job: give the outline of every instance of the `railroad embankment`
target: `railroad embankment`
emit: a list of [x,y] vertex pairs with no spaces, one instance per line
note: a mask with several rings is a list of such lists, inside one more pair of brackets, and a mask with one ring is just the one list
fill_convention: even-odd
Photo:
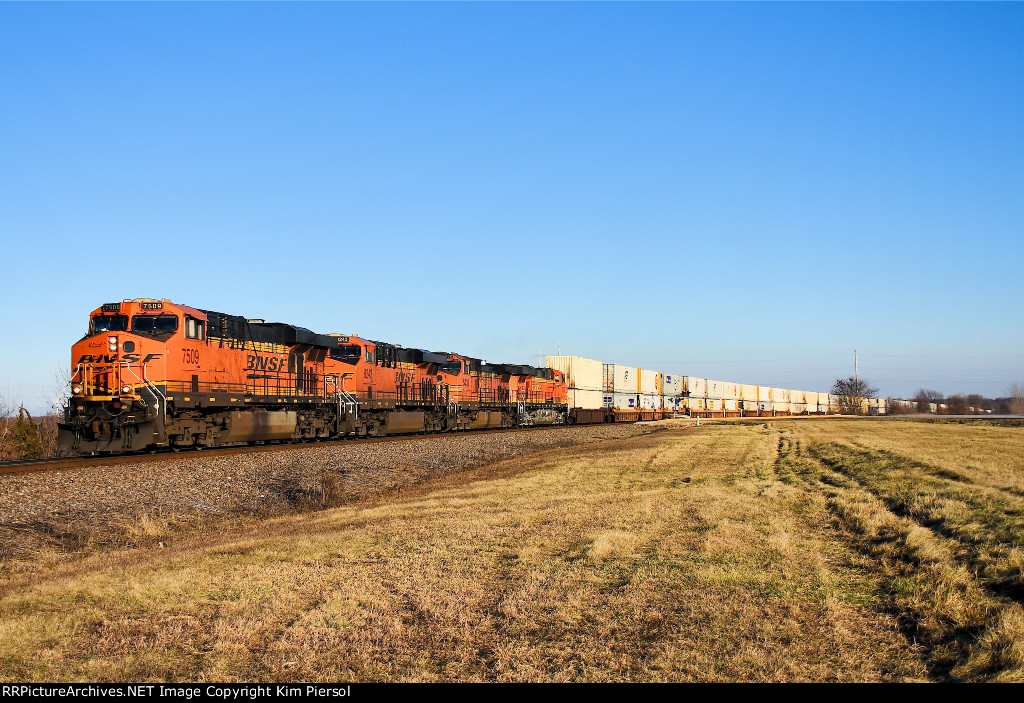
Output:
[[373,443],[354,441],[307,445],[282,445],[280,451],[224,455],[196,452],[151,457],[141,454],[137,462],[125,463],[122,456],[107,465],[0,477],[0,558],[16,569],[16,563],[44,551],[57,557],[68,552],[126,546],[167,545],[179,531],[237,516],[264,517],[320,509],[383,493],[398,491],[429,479],[487,463],[549,449],[634,436],[656,430],[656,424],[623,424],[397,438]]

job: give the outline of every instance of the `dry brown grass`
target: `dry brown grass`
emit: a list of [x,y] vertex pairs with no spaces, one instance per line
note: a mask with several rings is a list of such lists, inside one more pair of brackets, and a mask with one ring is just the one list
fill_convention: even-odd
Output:
[[[124,680],[667,681],[692,680],[793,681],[1020,678],[1024,621],[1011,587],[1020,580],[1019,520],[997,514],[1014,505],[1021,428],[968,447],[973,473],[933,445],[944,437],[925,424],[852,421],[789,421],[703,426],[572,449],[554,450],[494,465],[351,506],[273,520],[233,519],[176,538],[174,545],[36,561],[36,566],[0,583],[0,679]],[[139,533],[158,537],[168,527],[153,515],[139,517]],[[938,476],[942,470],[980,476],[977,483]],[[898,469],[904,456],[916,457],[909,470]],[[1001,462],[1011,477],[986,462]]]

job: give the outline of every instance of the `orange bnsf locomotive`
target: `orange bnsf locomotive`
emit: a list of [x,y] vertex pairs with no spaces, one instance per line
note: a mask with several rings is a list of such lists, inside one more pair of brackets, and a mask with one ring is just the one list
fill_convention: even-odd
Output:
[[422,432],[433,432],[565,423],[569,420],[565,376],[558,370],[517,365],[491,364],[467,356],[413,349],[351,336],[316,334],[304,328],[187,307],[164,300],[139,299],[105,304],[91,313],[87,334],[72,347],[71,397],[58,433],[62,449],[76,453],[115,452],[161,448],[198,448],[238,442],[292,441]]

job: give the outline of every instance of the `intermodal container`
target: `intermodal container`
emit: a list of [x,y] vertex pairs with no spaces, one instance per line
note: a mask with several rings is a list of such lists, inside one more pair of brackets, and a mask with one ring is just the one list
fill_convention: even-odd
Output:
[[647,393],[639,395],[640,409],[661,409],[661,396],[658,394],[650,394]]
[[770,400],[774,403],[788,403],[790,398],[788,389],[776,388],[772,387],[770,390]]
[[639,392],[643,394],[660,394],[660,372],[644,369],[639,369],[639,377],[640,383]]
[[639,409],[639,396],[635,393],[603,393],[605,407],[608,407],[621,410],[635,410]]
[[[605,364],[604,378],[606,382],[604,388],[606,392],[610,390],[615,393],[629,393],[636,394],[640,392],[640,370],[635,367],[626,366],[615,364]],[[611,388],[607,387],[610,383]]]
[[683,394],[684,390],[684,377],[680,375],[674,374],[662,373],[663,385],[662,394],[666,396],[679,396]]
[[740,398],[740,385],[732,382],[722,382],[721,398],[737,400]]
[[706,397],[723,398],[723,389],[724,383],[720,381],[710,379],[706,379]]
[[707,379],[695,377],[684,377],[683,383],[684,385],[684,394],[692,398],[697,397],[703,398],[707,396]]
[[739,387],[739,399],[746,401],[755,401],[759,400],[758,391],[758,385],[742,384]]
[[604,407],[604,393],[600,390],[591,390],[571,388],[568,391],[567,400],[570,407],[586,409],[598,409]]
[[561,371],[566,374],[566,381],[569,387],[584,390],[594,390],[599,391],[603,390],[602,380],[603,376],[603,365],[601,361],[575,356],[547,356],[545,362],[548,367]]

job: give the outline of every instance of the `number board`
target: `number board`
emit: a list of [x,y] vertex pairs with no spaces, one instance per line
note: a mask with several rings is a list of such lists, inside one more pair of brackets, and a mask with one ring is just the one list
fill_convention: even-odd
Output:
[[120,312],[121,307],[121,303],[110,303],[102,305],[102,312]]
[[158,310],[162,309],[162,302],[142,302],[141,305],[141,309],[146,310]]

